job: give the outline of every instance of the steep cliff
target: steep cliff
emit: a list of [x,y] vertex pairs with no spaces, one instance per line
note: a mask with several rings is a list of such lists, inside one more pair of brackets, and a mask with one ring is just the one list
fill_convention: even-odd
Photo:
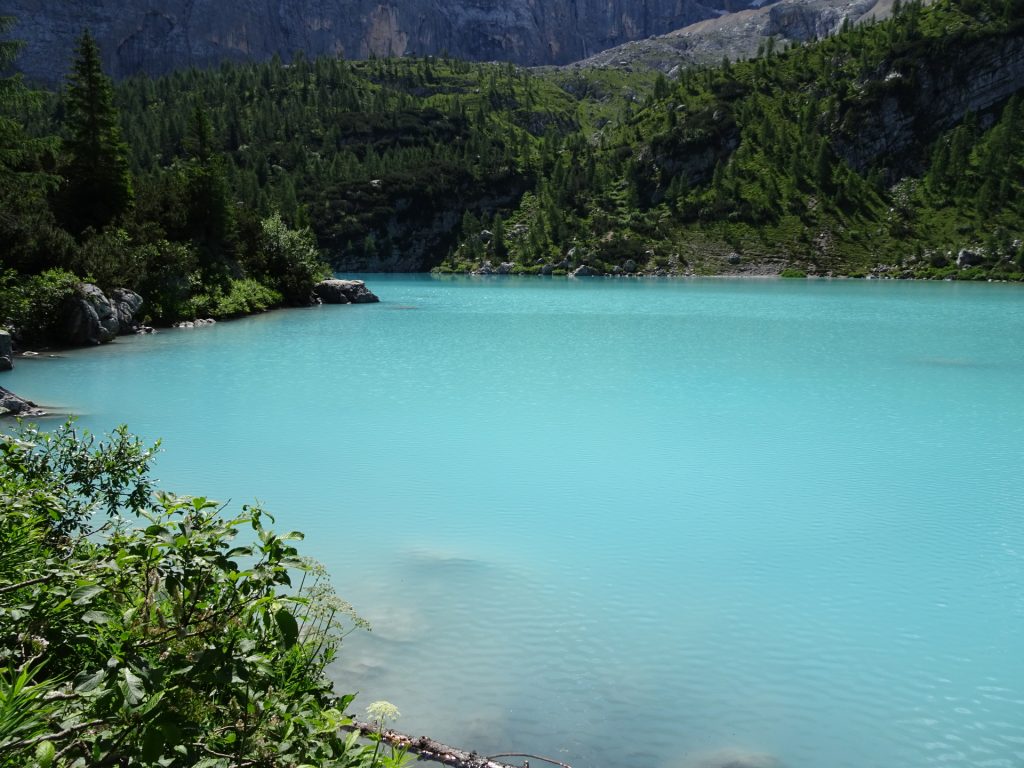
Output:
[[681,66],[719,64],[726,55],[733,60],[752,57],[769,38],[774,38],[776,45],[786,42],[804,42],[825,37],[838,31],[844,22],[857,23],[873,18],[881,20],[890,16],[893,0],[781,0],[775,3],[750,3],[752,8],[703,20],[674,31],[647,39],[631,41],[599,52],[572,65],[582,67],[644,67],[669,72]]
[[327,54],[356,58],[449,53],[457,57],[478,60],[507,60],[527,65],[569,63],[626,41],[661,34],[705,18],[746,8],[748,0],[442,0],[131,0],[6,0],[2,14],[17,18],[13,36],[27,44],[17,64],[30,78],[53,83],[65,73],[75,39],[87,26],[102,45],[107,72],[118,78],[142,71],[155,75],[191,65],[203,67],[224,61],[263,60],[277,54],[286,59],[301,50],[309,56]]

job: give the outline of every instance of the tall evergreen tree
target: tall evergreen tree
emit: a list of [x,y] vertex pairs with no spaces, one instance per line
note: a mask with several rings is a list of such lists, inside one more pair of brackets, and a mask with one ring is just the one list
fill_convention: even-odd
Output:
[[[47,204],[47,196],[56,183],[56,177],[44,171],[44,159],[52,154],[55,145],[50,139],[29,136],[20,118],[40,103],[39,94],[26,88],[20,75],[0,76],[0,258],[0,268],[12,267],[23,272],[34,272],[54,265],[70,242],[59,242],[61,233],[54,225],[52,214]],[[9,72],[22,45],[18,42],[0,39],[0,72]],[[0,34],[6,33],[13,25],[13,19],[0,16]]]
[[111,81],[102,71],[99,48],[87,30],[80,39],[66,94],[67,102],[67,135],[64,146],[68,154],[67,163],[63,170],[65,181],[60,200],[60,216],[68,229],[77,234],[89,227],[100,229],[125,212],[133,203],[133,187],[127,158],[128,148],[121,136],[118,113],[114,105]]

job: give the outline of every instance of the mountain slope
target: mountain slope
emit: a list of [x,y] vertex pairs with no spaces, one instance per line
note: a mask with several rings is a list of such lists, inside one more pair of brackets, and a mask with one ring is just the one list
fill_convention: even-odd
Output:
[[[567,141],[536,188],[502,224],[511,235],[503,246],[515,272],[587,266],[596,273],[642,269],[681,273],[796,270],[817,273],[859,274],[872,270],[904,276],[1020,278],[1024,262],[1024,98],[1024,0],[944,0],[928,7],[910,2],[890,21],[855,26],[823,41],[716,68],[682,71],[675,83],[661,75],[650,98],[628,106],[619,120],[584,138]],[[493,255],[470,237],[444,266],[459,271]]]
[[881,21],[890,15],[894,0],[782,0],[774,3],[700,21],[669,33],[642,40],[632,41],[601,52],[575,63],[572,67],[645,67],[669,73],[681,66],[719,64],[725,56],[733,60],[751,58],[772,38],[778,47],[787,42],[801,43],[835,34],[846,22],[856,24],[875,18]]
[[31,78],[53,84],[67,71],[67,53],[84,27],[89,27],[105,54],[105,70],[116,79],[139,72],[158,74],[189,66],[207,67],[225,61],[265,60],[276,54],[287,60],[298,50],[308,55],[342,55],[351,59],[372,57],[447,54],[469,60],[505,60],[527,65],[568,63],[624,42],[666,32],[717,14],[747,8],[748,0],[478,0],[146,0],[6,0],[2,14],[17,18],[13,36],[27,43],[17,65]]

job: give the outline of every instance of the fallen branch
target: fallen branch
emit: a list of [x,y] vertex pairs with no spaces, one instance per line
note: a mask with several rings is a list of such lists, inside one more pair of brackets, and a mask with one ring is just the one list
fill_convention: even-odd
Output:
[[559,766],[562,768],[572,768],[571,766],[563,762],[542,756],[526,753],[502,753],[490,756],[488,759],[503,757],[518,757],[529,758],[539,760]]
[[400,749],[406,749],[424,759],[440,763],[457,768],[519,768],[496,760],[501,757],[519,757],[530,758],[547,762],[563,768],[571,768],[571,766],[556,760],[526,753],[508,753],[490,756],[482,756],[475,752],[467,752],[436,741],[425,736],[413,737],[391,730],[379,731],[376,725],[363,722],[354,722],[346,728],[366,734],[378,734],[384,742]]

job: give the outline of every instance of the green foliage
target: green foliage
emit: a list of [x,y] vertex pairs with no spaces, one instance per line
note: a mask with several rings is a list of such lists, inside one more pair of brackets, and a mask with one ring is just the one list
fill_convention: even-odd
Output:
[[8,270],[0,274],[0,326],[14,329],[19,340],[25,343],[33,343],[48,338],[60,315],[60,306],[74,294],[79,281],[75,275],[64,270],[51,270],[26,278],[21,278],[15,272]]
[[265,311],[282,303],[282,294],[252,278],[244,279],[229,279],[225,288],[219,285],[211,286],[189,298],[182,316],[196,318],[231,318]]
[[[543,135],[558,135],[576,129],[573,99],[559,87],[522,69],[504,65],[404,59],[352,62],[328,58],[296,61],[286,68],[279,61],[200,72],[181,72],[159,80],[133,79],[120,86],[118,96],[137,174],[149,185],[186,157],[194,157],[200,145],[221,158],[231,196],[262,219],[276,212],[292,228],[309,226],[329,258],[388,258],[393,251],[421,253],[424,264],[436,263],[435,249],[445,252],[454,235],[443,222],[469,209],[489,216],[497,205],[513,205],[533,176]],[[171,214],[181,206],[167,204],[158,207]]]
[[308,303],[314,284],[330,276],[330,268],[321,258],[310,229],[293,230],[286,225],[279,214],[275,213],[261,222],[261,237],[258,250],[262,255],[262,263],[269,282],[274,285],[286,302],[302,304]]
[[[58,179],[44,167],[55,148],[55,141],[30,136],[16,115],[33,113],[39,108],[40,96],[26,89],[19,76],[0,77],[0,248],[4,266],[29,271],[37,271],[58,265],[60,256],[68,251],[71,238],[61,238],[46,200],[47,194],[55,188]],[[17,43],[0,39],[0,73],[7,72],[20,47]],[[0,16],[0,34],[6,33],[13,22],[10,18]]]
[[[676,78],[611,70],[530,72],[512,66],[425,59],[275,61],[130,80],[111,93],[86,35],[68,93],[49,102],[49,119],[27,109],[3,108],[4,93],[22,92],[16,81],[0,81],[0,195],[10,215],[0,216],[0,241],[14,270],[28,275],[57,267],[140,291],[154,322],[258,310],[274,303],[304,303],[325,259],[355,269],[431,267],[463,272],[484,262],[512,262],[516,274],[570,269],[584,262],[603,269],[711,272],[728,267],[733,252],[746,264],[782,256],[809,273],[865,273],[883,263],[902,276],[933,277],[935,254],[947,259],[964,247],[983,255],[982,271],[998,279],[1020,272],[1024,223],[1024,152],[1020,98],[954,124],[948,115],[936,115],[923,86],[949,76],[948,61],[1019,44],[1024,28],[1022,3],[979,0],[971,4],[906,2],[892,21],[845,26],[835,37],[780,52],[768,41],[758,59],[680,73]],[[53,158],[34,137],[65,133],[72,151],[88,110],[102,117],[96,155],[118,169],[124,154],[113,107],[117,105],[134,179],[117,194],[91,196],[115,207],[86,227],[71,214],[88,208],[46,202]],[[66,191],[97,178],[125,178],[68,162]],[[887,151],[893,109],[914,117],[898,151]]]
[[[1015,271],[1024,232],[1024,156],[1019,99],[992,108],[996,124],[984,131],[977,116],[969,116],[948,134],[941,130],[951,117],[938,111],[920,84],[948,81],[951,57],[982,60],[991,50],[1019,45],[1024,28],[1021,4],[981,0],[973,4],[908,2],[890,22],[846,25],[838,36],[778,53],[771,46],[756,60],[682,72],[676,82],[657,77],[647,99],[635,99],[591,136],[568,135],[541,149],[537,186],[505,220],[511,257],[524,268],[566,260],[573,266],[597,258],[619,267],[630,260],[651,271],[666,259],[670,269],[718,270],[731,252],[742,252],[744,263],[784,255],[799,262],[798,268],[819,273],[865,271],[880,263],[901,267],[895,274],[928,276],[917,252],[967,248],[984,253],[988,276],[1002,277]],[[886,152],[892,129],[885,121],[893,109],[905,111],[914,123],[895,151]],[[487,256],[467,237],[453,252],[445,267],[475,266]],[[575,71],[565,86],[584,93],[592,73]],[[967,76],[949,84],[950,89],[971,87]]]
[[231,517],[210,500],[153,493],[147,468],[154,452],[122,429],[103,443],[67,425],[48,435],[33,429],[0,438],[0,766],[149,765],[218,768],[233,766],[366,766],[372,751],[340,733],[351,696],[336,697],[324,675],[345,633],[365,624],[334,594],[322,569],[299,556],[294,544],[301,534],[277,535],[266,526],[271,517],[255,506]]

